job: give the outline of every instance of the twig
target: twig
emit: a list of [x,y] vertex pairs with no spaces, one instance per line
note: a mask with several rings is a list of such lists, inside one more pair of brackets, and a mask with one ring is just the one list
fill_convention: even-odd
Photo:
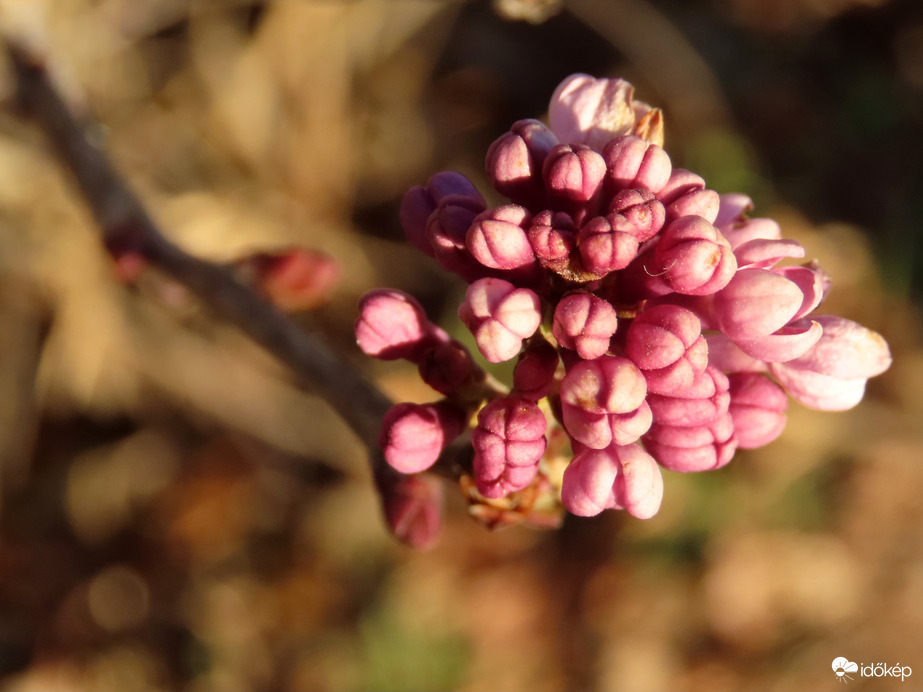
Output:
[[189,255],[166,238],[131,191],[73,116],[49,78],[43,62],[8,39],[5,46],[14,72],[19,106],[38,124],[51,142],[57,155],[70,171],[99,226],[107,249],[116,257],[133,254],[163,271],[185,286],[218,314],[247,333],[293,372],[299,385],[320,393],[347,423],[368,448],[375,471],[381,464],[377,440],[382,418],[392,402],[356,369],[333,353],[326,344],[241,283],[225,268]]

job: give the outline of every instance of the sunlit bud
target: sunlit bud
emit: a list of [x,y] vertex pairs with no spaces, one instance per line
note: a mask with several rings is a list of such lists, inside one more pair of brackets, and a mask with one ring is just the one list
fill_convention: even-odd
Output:
[[561,492],[564,506],[572,513],[579,516],[594,516],[607,509],[624,509],[637,518],[646,519],[655,515],[660,507],[663,494],[663,482],[661,473],[654,459],[637,444],[623,446],[611,446],[601,450],[585,449],[578,451],[564,473]]
[[646,379],[649,393],[667,394],[690,387],[697,375],[705,370],[708,363],[708,346],[701,332],[701,325],[697,316],[689,310],[675,305],[665,304],[646,308],[636,317],[627,331],[625,353],[642,371]]
[[555,135],[539,120],[526,119],[514,123],[510,130],[493,142],[487,152],[485,169],[492,186],[501,194],[518,204],[528,205],[540,203],[544,196],[544,185],[541,175],[542,165],[548,153],[559,142]]
[[435,463],[445,447],[466,428],[465,412],[446,400],[430,404],[401,403],[392,407],[384,416],[379,440],[386,462],[393,468],[402,473],[416,473],[426,470]]
[[605,354],[609,347],[609,342],[618,325],[617,314],[614,308],[606,301],[591,293],[584,291],[573,291],[563,296],[555,308],[552,332],[561,347],[576,350],[581,358],[590,360]]
[[421,305],[411,296],[400,291],[388,289],[377,289],[366,293],[359,301],[359,315],[355,328],[357,343],[365,354],[384,360],[392,360],[402,358],[418,362],[435,343],[447,339],[445,333],[428,320]]
[[498,498],[526,487],[534,478],[546,446],[545,432],[547,424],[545,415],[535,403],[523,398],[512,396],[495,399],[482,408],[478,415],[478,423],[472,434],[472,442],[475,452],[473,463],[475,482],[480,493],[489,498]]
[[663,274],[663,280],[676,292],[688,295],[708,295],[719,290],[728,284],[737,269],[736,260],[726,240],[708,221],[696,216],[686,216],[672,222],[663,230],[661,239],[654,249],[654,257]]
[[527,237],[526,230],[531,220],[531,215],[525,208],[515,205],[507,205],[487,210],[475,217],[467,231],[466,244],[472,256],[483,265],[490,268],[507,271],[520,270],[535,265],[536,257]]
[[844,410],[854,407],[863,397],[867,379],[882,373],[889,368],[892,360],[888,345],[879,334],[845,318],[829,315],[820,315],[812,317],[823,327],[823,334],[816,344],[804,355],[789,361],[770,365],[771,372],[790,395],[806,406],[823,410]]
[[458,315],[475,337],[479,350],[489,362],[503,362],[516,356],[521,349],[522,340],[532,335],[541,323],[541,306],[538,296],[529,289],[516,287],[505,280],[494,278],[484,278],[474,282],[468,287],[465,300],[459,308]]
[[639,243],[644,242],[655,236],[661,229],[665,221],[665,211],[662,203],[648,190],[641,188],[624,189],[615,195],[609,205],[609,212],[623,216],[631,227],[633,235]]
[[634,227],[625,217],[617,214],[612,214],[607,217],[593,217],[578,231],[577,244],[581,263],[585,270],[598,276],[602,276],[625,267],[637,256],[639,246]]
[[[610,139],[633,133],[637,124],[652,110],[647,104],[633,100],[634,87],[623,79],[597,79],[585,74],[573,74],[560,83],[551,98],[549,106],[549,123],[551,129],[563,144],[584,144],[599,152]],[[651,128],[649,122],[646,130],[658,130],[662,133],[662,128]],[[649,131],[648,135],[657,135],[655,131]]]
[[613,190],[619,190],[631,188],[644,188],[655,194],[665,186],[670,177],[672,169],[670,158],[662,148],[635,136],[629,135],[610,140],[601,151],[606,167],[606,180]]

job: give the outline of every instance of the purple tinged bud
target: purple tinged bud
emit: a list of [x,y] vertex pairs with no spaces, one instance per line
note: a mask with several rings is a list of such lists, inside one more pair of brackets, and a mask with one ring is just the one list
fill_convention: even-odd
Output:
[[663,205],[649,190],[642,188],[620,190],[612,200],[609,207],[610,214],[617,214],[625,218],[631,227],[633,234],[638,242],[642,243],[654,237],[662,229],[666,217]]
[[424,550],[433,546],[438,539],[441,529],[441,518],[443,502],[443,489],[440,480],[426,475],[403,476],[391,472],[376,474],[376,481],[381,495],[386,523],[394,536],[403,543],[415,549]]
[[425,471],[433,465],[447,445],[466,428],[466,418],[464,412],[446,400],[430,404],[401,403],[392,407],[384,416],[379,441],[386,462],[397,471],[407,474]]
[[654,424],[644,439],[644,445],[661,466],[669,470],[680,472],[696,472],[713,470],[723,467],[732,460],[738,446],[733,417],[726,411],[707,424],[691,426],[679,426]]
[[788,406],[788,398],[783,389],[765,375],[756,373],[734,373],[729,375],[730,399],[729,412],[733,419],[736,438],[741,449],[754,449],[770,443],[780,435],[786,424],[786,413]]
[[544,184],[541,176],[542,166],[547,154],[559,143],[554,133],[538,120],[526,119],[514,123],[510,131],[502,135],[490,145],[486,157],[486,172],[493,187],[500,193],[516,203],[528,206],[540,202],[544,196]]
[[528,231],[527,236],[535,255],[543,266],[554,271],[561,271],[567,266],[570,256],[576,245],[576,232],[573,220],[567,213],[545,210],[536,214]]
[[728,285],[737,270],[736,260],[727,241],[711,223],[698,216],[685,216],[667,225],[659,242],[654,249],[654,257],[658,266],[662,268],[663,280],[675,291],[682,294],[700,296],[712,294]]
[[661,191],[670,179],[672,168],[670,158],[662,148],[654,144],[650,144],[639,137],[629,135],[610,140],[601,151],[607,171],[606,177],[608,182],[614,189],[637,188],[644,188],[655,194]]
[[483,200],[472,182],[462,174],[450,171],[445,171],[433,175],[425,186],[414,186],[403,197],[399,214],[402,225],[408,238],[413,245],[429,256],[434,255],[426,230],[428,221],[441,199],[448,196],[460,196]]
[[534,401],[538,401],[550,393],[559,361],[558,351],[543,338],[535,337],[529,341],[526,347],[520,355],[513,372],[513,393],[524,398]]
[[731,224],[741,223],[747,220],[747,213],[755,207],[750,197],[742,193],[727,193],[720,195],[720,204],[718,216],[713,223],[719,228],[723,230],[724,226]]
[[465,241],[468,230],[477,215],[485,210],[485,204],[480,197],[456,195],[449,195],[440,199],[435,210],[429,217],[426,228],[426,234],[436,259],[444,268],[457,274],[470,281],[483,275],[483,269],[470,255],[465,245]]
[[492,209],[488,209],[475,218],[467,232],[466,243],[471,255],[485,267],[507,271],[521,270],[535,265],[536,257],[527,237],[525,229],[531,221],[531,214],[524,208],[517,205],[507,205]]
[[438,342],[449,337],[427,319],[422,307],[412,296],[397,290],[385,289],[376,289],[365,294],[359,301],[359,315],[355,328],[356,340],[362,351],[368,355],[384,360],[405,359],[417,362]]
[[704,179],[694,173],[685,169],[672,169],[670,176],[664,186],[656,193],[659,200],[666,206],[671,204],[687,193],[705,188],[705,183]]
[[582,359],[591,360],[603,355],[608,351],[610,339],[618,327],[617,313],[610,303],[587,291],[577,290],[564,295],[556,306],[553,319],[552,333],[560,346],[576,351]]
[[473,360],[467,348],[456,340],[449,340],[438,344],[428,351],[419,364],[419,373],[424,382],[438,392],[446,396],[454,396],[470,385],[483,379],[484,373]]
[[612,214],[607,217],[593,217],[578,231],[577,242],[581,263],[586,271],[600,277],[628,266],[637,255],[639,244],[632,225],[625,217],[617,214]]
[[647,308],[637,316],[627,331],[625,353],[642,371],[646,379],[649,393],[667,394],[690,387],[696,376],[703,372],[708,364],[708,346],[701,332],[701,323],[697,316],[687,309],[668,303]]
[[718,214],[720,201],[718,193],[709,189],[695,189],[683,194],[673,202],[666,206],[666,214],[667,222],[686,216],[698,216],[713,224]]
[[882,373],[889,368],[892,360],[888,345],[879,334],[845,318],[829,315],[819,315],[814,318],[823,327],[823,334],[818,342],[804,355],[790,361],[770,365],[771,372],[790,395],[806,406],[823,410],[846,410],[856,405],[863,397],[867,379]]
[[585,74],[574,74],[562,81],[552,95],[549,106],[549,123],[551,129],[562,143],[586,145],[597,151],[601,150],[604,144],[613,138],[632,133],[638,123],[654,110],[646,104],[633,101],[634,86],[622,79],[597,79]]
[[487,360],[495,363],[509,360],[518,354],[522,346],[522,340],[532,335],[541,323],[541,306],[538,296],[529,289],[516,287],[505,280],[487,277],[476,281],[468,287],[465,300],[459,308],[458,315],[475,337],[479,349]]
[[624,446],[611,446],[601,450],[583,449],[576,453],[573,460],[565,470],[562,483],[562,502],[570,513],[580,516],[594,516],[607,509],[624,509],[637,518],[642,519],[652,518],[659,510],[663,494],[663,482],[661,473],[654,459],[637,444]]
[[798,312],[804,302],[804,294],[797,284],[769,270],[748,268],[739,270],[727,285],[713,296],[711,317],[717,327],[734,341],[758,339],[773,333],[785,326]]
[[478,415],[478,423],[472,434],[472,441],[475,451],[473,463],[475,482],[479,492],[487,498],[499,498],[526,487],[534,478],[547,444],[545,437],[547,423],[543,411],[533,402],[520,397],[511,396],[495,399],[482,408]]

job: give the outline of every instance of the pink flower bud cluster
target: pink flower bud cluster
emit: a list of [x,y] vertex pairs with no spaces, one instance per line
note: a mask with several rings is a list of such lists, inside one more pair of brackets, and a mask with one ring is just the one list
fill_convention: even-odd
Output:
[[574,75],[560,85],[551,100],[548,126],[537,120],[520,120],[490,146],[486,159],[487,180],[509,203],[490,209],[468,178],[454,172],[442,172],[406,193],[400,213],[409,241],[469,284],[458,313],[484,358],[493,364],[517,359],[510,392],[490,387],[466,350],[427,320],[415,299],[395,291],[374,291],[363,297],[356,333],[360,347],[372,357],[410,359],[443,399],[431,404],[397,404],[384,420],[381,441],[387,463],[402,473],[419,473],[434,464],[445,447],[474,423],[472,477],[483,498],[498,499],[529,487],[541,473],[551,431],[564,429],[572,458],[556,481],[564,508],[584,517],[620,508],[644,519],[658,512],[664,488],[661,469],[684,472],[716,469],[730,462],[738,448],[751,449],[772,442],[784,429],[789,396],[814,409],[841,410],[859,403],[867,380],[888,368],[892,357],[881,336],[842,317],[814,314],[830,288],[830,277],[814,263],[793,264],[806,254],[800,243],[783,239],[775,221],[748,217],[752,202],[742,194],[719,195],[693,172],[674,168],[662,145],[661,112],[635,100],[628,82]]

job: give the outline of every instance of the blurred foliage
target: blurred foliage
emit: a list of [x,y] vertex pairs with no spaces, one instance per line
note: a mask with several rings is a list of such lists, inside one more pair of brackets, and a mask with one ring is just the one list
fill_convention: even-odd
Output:
[[297,318],[316,328],[398,400],[433,399],[406,366],[362,359],[350,337],[357,296],[379,284],[408,290],[453,332],[460,286],[401,241],[396,209],[403,190],[445,167],[463,171],[483,185],[482,158],[488,144],[515,119],[540,116],[557,81],[573,71],[628,77],[641,99],[666,108],[668,150],[677,163],[698,169],[720,191],[745,191],[835,277],[828,308],[882,332],[893,346],[896,362],[855,411],[828,415],[793,406],[784,437],[711,475],[668,475],[663,511],[646,523],[609,513],[547,534],[518,528],[489,534],[466,518],[460,497],[452,496],[442,544],[428,554],[410,554],[386,536],[360,445],[320,400],[291,388],[280,368],[239,334],[212,319],[178,287],[153,274],[130,287],[117,283],[85,209],[37,133],[8,109],[0,113],[0,687],[4,689],[835,689],[831,659],[901,662],[923,671],[918,641],[923,633],[923,431],[923,357],[917,301],[923,289],[920,226],[923,213],[923,6],[914,0],[501,0],[494,2],[414,0],[3,0],[4,29],[24,31],[49,50],[55,76],[76,104],[100,123],[97,137],[173,238],[191,251],[218,261],[294,244],[322,249],[340,261],[343,275],[330,304]]

